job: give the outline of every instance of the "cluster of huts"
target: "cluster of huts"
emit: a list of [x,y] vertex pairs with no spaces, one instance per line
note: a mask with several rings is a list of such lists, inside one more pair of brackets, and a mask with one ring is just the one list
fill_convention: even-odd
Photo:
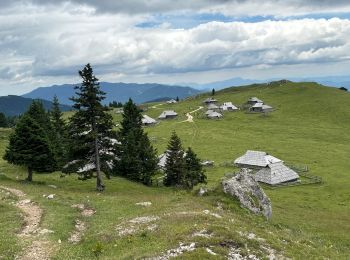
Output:
[[207,117],[208,118],[213,119],[217,119],[222,117],[222,111],[231,111],[231,112],[240,110],[239,109],[239,108],[235,106],[232,102],[225,102],[221,105],[217,105],[216,103],[218,102],[216,99],[212,98],[208,98],[202,102],[207,105],[207,110],[205,114]]
[[254,151],[248,150],[244,155],[236,159],[234,162],[235,165],[241,168],[247,168],[253,170],[255,173],[255,179],[260,182],[272,185],[274,185],[298,181],[299,177],[298,173],[286,166],[283,161],[273,156],[261,151]]
[[[225,102],[220,105],[217,100],[212,97],[209,97],[202,102],[207,106],[207,110],[205,113],[206,117],[210,119],[219,119],[223,117],[223,112],[226,111],[232,112],[240,110],[239,108],[231,102]],[[256,97],[250,97],[246,103],[248,107],[249,112],[261,113],[270,112],[274,109],[265,103],[261,100]],[[170,119],[175,118],[178,114],[173,110],[164,110],[158,117],[159,120]],[[153,125],[157,123],[157,121],[149,116],[145,115],[142,120],[143,125]],[[178,102],[174,99],[169,100],[165,102],[168,104],[173,104]]]
[[[240,110],[240,109],[231,102],[225,102],[221,105],[217,105],[218,101],[211,97],[203,101],[203,103],[207,105],[207,110],[205,114],[208,118],[213,119],[217,119],[222,117],[223,116],[222,112],[225,111],[231,111],[231,112]],[[274,109],[272,107],[266,104],[261,100],[256,97],[250,97],[246,103],[249,112],[254,112],[263,113],[270,112]]]

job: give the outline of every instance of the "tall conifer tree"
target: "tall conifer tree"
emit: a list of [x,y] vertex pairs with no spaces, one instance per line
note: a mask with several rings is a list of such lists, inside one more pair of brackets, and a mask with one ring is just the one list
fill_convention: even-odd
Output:
[[186,168],[184,157],[184,150],[183,150],[180,138],[177,135],[175,131],[173,131],[167,149],[166,156],[166,160],[164,174],[165,172],[164,180],[163,182],[165,186],[181,186],[185,174]]
[[121,143],[118,152],[118,160],[116,163],[116,173],[124,176],[129,179],[140,182],[147,185],[151,183],[151,180],[157,169],[158,159],[156,155],[156,151],[152,146],[147,135],[142,128],[142,116],[138,107],[137,107],[130,98],[123,108],[123,119],[121,123],[121,128],[119,132],[118,138]]
[[55,168],[55,162],[50,143],[47,133],[44,128],[40,126],[41,125],[26,112],[21,118],[17,124],[14,133],[10,137],[9,144],[4,155],[4,159],[13,164],[27,167],[28,172],[27,181],[32,181],[33,171],[44,172],[52,172]]
[[200,160],[191,148],[189,147],[186,152],[185,155],[186,172],[182,181],[184,187],[191,189],[196,185],[199,183],[206,183],[206,176],[202,166],[200,162]]
[[75,87],[76,91],[76,97],[71,98],[74,103],[73,107],[78,111],[71,117],[69,124],[70,146],[70,157],[73,161],[68,166],[76,165],[73,167],[68,167],[71,172],[73,168],[78,174],[82,175],[82,179],[91,178],[94,171],[96,174],[96,190],[103,191],[105,187],[102,178],[102,170],[109,178],[109,172],[113,166],[115,147],[116,141],[113,126],[112,116],[108,113],[108,108],[103,106],[101,102],[105,99],[105,93],[100,90],[98,79],[94,75],[92,67],[88,64],[78,73],[82,79],[82,84]]

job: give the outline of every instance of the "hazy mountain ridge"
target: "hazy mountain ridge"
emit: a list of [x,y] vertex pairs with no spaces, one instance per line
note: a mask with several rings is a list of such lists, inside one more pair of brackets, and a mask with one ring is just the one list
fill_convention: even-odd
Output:
[[[34,99],[22,97],[20,96],[10,95],[8,96],[4,96],[0,97],[0,112],[4,113],[7,116],[14,116],[19,115],[25,112],[29,107],[33,100]],[[47,110],[51,109],[52,105],[52,102],[50,101],[40,99],[42,102],[45,109]],[[63,111],[67,111],[71,109],[71,107],[67,105],[60,105],[61,110]]]
[[[131,97],[136,103],[142,103],[161,98],[168,97],[174,98],[179,97],[180,99],[200,93],[201,91],[190,87],[166,85],[151,83],[144,84],[130,83],[118,83],[100,82],[101,90],[106,93],[106,98],[102,103],[107,104],[112,101],[125,102]],[[28,93],[23,95],[23,97],[31,98],[52,99],[56,94],[61,104],[65,104],[72,105],[72,101],[70,99],[75,93],[74,88],[75,84],[65,84],[63,85],[54,85],[50,87],[44,87],[38,88]]]

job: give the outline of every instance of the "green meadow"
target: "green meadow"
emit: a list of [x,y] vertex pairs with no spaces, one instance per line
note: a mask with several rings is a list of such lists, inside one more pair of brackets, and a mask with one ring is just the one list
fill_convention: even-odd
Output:
[[[163,153],[173,129],[179,135],[185,148],[191,146],[200,158],[215,161],[214,166],[206,168],[208,196],[198,197],[198,186],[192,192],[157,186],[148,187],[117,177],[106,181],[106,191],[100,194],[95,191],[95,180],[79,181],[75,175],[61,176],[60,172],[34,175],[34,183],[30,184],[21,181],[27,176],[24,168],[9,165],[0,158],[0,186],[16,188],[23,191],[44,210],[41,226],[55,232],[48,235],[52,259],[139,259],[161,255],[168,250],[179,246],[180,242],[185,244],[196,243],[196,250],[184,253],[180,258],[191,259],[226,259],[231,244],[240,249],[240,253],[245,256],[253,254],[262,259],[267,258],[269,254],[265,248],[274,249],[274,254],[296,259],[348,259],[350,254],[350,93],[312,83],[276,82],[272,84],[230,88],[215,92],[215,97],[220,103],[230,102],[240,107],[250,96],[255,96],[276,109],[268,114],[250,114],[243,111],[225,112],[223,118],[218,120],[209,120],[204,117],[205,108],[192,114],[194,122],[185,122],[187,113],[205,105],[201,102],[210,95],[204,94],[184,100],[176,104],[147,104],[148,108],[144,113],[156,119],[163,110],[173,109],[180,115],[176,118],[162,121],[157,125],[145,128],[159,154]],[[272,201],[273,216],[270,222],[239,207],[238,202],[222,193],[220,182],[224,175],[239,170],[232,165],[234,159],[243,154],[247,150],[265,151],[289,164],[307,166],[310,174],[322,177],[323,183],[272,189],[264,185],[265,191]],[[17,198],[3,191],[0,195],[0,259],[13,259],[27,244],[16,235],[23,224],[23,218],[14,204]],[[130,228],[130,220],[144,216],[157,217],[151,230],[147,224],[134,225],[135,233],[124,235],[118,234],[118,228]],[[74,229],[76,218],[84,221],[87,227],[79,243],[73,244],[67,241]],[[92,217],[83,217],[77,209],[70,207],[75,204],[83,204],[97,211]],[[4,152],[11,129],[2,129],[0,133],[0,155]],[[205,229],[211,235],[207,237],[193,235]],[[116,126],[121,119],[121,115],[112,111]],[[144,207],[135,203],[150,201],[152,206]],[[55,194],[54,199],[49,200],[42,195]],[[206,252],[207,247],[217,255]],[[255,234],[255,238],[249,237],[249,233]],[[72,113],[65,113],[66,119]],[[53,188],[47,185],[58,186]]]

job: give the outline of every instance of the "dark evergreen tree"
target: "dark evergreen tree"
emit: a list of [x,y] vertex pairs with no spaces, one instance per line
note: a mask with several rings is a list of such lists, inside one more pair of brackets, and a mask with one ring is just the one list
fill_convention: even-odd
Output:
[[212,96],[216,95],[215,94],[215,89],[213,87],[212,92]]
[[164,172],[165,174],[163,182],[165,186],[182,186],[182,181],[186,172],[186,165],[184,157],[184,150],[183,150],[180,138],[179,138],[174,130],[170,139],[167,149],[166,156],[166,160]]
[[109,109],[100,103],[105,97],[105,93],[100,90],[98,79],[94,75],[92,67],[88,63],[79,74],[82,79],[82,84],[75,87],[76,91],[76,97],[71,98],[74,103],[73,107],[78,111],[71,117],[69,124],[70,148],[69,156],[72,161],[64,168],[65,172],[74,171],[81,175],[81,179],[91,178],[95,171],[97,180],[95,188],[99,191],[103,191],[105,187],[102,178],[102,170],[109,178],[109,173],[113,166],[113,162],[115,158],[116,134],[113,130],[113,123],[112,116],[108,112]]
[[124,176],[129,179],[140,182],[147,185],[151,183],[151,180],[157,169],[158,157],[157,159],[156,151],[152,146],[147,135],[143,130],[142,125],[140,109],[136,106],[130,98],[123,108],[123,119],[121,123],[121,128],[118,134],[118,138],[121,144],[118,150],[118,159],[116,162],[116,166],[115,170],[117,174]]
[[32,177],[33,171],[44,172],[52,172],[55,168],[55,163],[53,154],[50,145],[50,141],[44,128],[40,126],[40,124],[27,113],[23,115],[17,124],[14,133],[10,137],[9,144],[4,155],[4,159],[13,164],[27,167],[28,173],[27,181],[32,181]]
[[62,168],[65,164],[67,160],[67,152],[66,154],[67,146],[67,134],[65,121],[62,118],[62,113],[59,106],[60,105],[57,96],[55,95],[53,100],[53,104],[52,108],[50,112],[50,117],[53,131],[52,141],[53,139],[53,149],[55,157],[57,164],[57,169],[62,169]]
[[6,116],[2,113],[0,111],[0,127],[8,127],[8,124]]
[[177,95],[176,100],[178,103],[179,101],[179,97]]
[[182,185],[186,188],[192,189],[193,187],[199,183],[206,183],[206,176],[202,166],[200,162],[200,160],[190,147],[186,150],[185,156],[186,172],[182,181]]

